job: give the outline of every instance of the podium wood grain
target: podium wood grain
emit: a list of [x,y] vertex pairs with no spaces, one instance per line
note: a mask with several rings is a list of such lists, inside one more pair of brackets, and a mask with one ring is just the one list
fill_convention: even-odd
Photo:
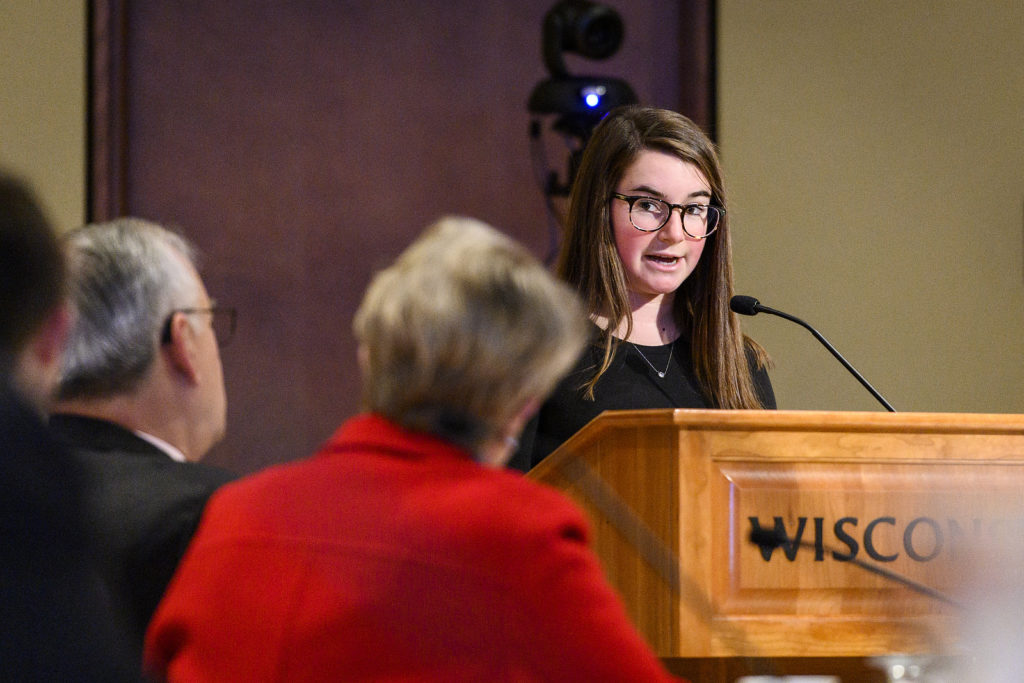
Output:
[[[856,548],[858,558],[955,596],[966,579],[976,541],[993,541],[1017,522],[1024,483],[1024,415],[760,411],[655,410],[604,412],[528,474],[565,492],[583,506],[593,521],[596,552],[641,632],[662,658],[867,657],[892,653],[948,653],[955,648],[956,609],[841,560]],[[788,558],[785,547],[774,550],[769,559],[747,541],[754,516],[762,527],[774,528],[777,517],[792,538],[803,521],[802,539],[811,543]],[[615,493],[611,505],[592,492],[595,484]]]

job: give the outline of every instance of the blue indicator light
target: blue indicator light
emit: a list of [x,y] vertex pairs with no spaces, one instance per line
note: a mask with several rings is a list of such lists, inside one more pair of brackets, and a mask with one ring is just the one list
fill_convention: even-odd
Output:
[[606,94],[607,90],[604,86],[598,85],[596,86],[588,86],[581,88],[580,95],[585,105],[592,109],[600,106],[604,95]]

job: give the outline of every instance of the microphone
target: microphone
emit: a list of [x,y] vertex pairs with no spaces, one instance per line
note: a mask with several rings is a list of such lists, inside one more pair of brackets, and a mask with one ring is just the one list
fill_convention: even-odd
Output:
[[739,315],[752,316],[762,312],[777,316],[798,324],[806,329],[837,358],[850,373],[890,412],[897,412],[889,403],[819,332],[803,320],[788,314],[763,305],[754,297],[743,295],[735,295],[730,301],[730,309]]
[[774,529],[763,528],[756,526],[751,529],[748,539],[751,543],[765,550],[773,550],[789,543],[790,539],[785,534]]
[[[920,594],[958,608],[963,609],[962,605],[939,591],[886,568],[866,562],[855,557],[844,556],[845,560],[869,572],[900,584]],[[785,533],[777,528],[773,529],[753,527],[748,538],[750,542],[764,550],[772,550],[779,547],[796,545],[800,547],[811,548],[817,548],[813,542],[791,539]],[[824,549],[832,553],[842,553],[826,546]]]

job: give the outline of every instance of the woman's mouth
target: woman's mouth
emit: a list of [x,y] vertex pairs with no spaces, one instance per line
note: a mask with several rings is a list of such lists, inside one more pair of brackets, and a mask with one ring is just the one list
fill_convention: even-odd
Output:
[[655,254],[648,254],[644,258],[660,265],[671,266],[677,264],[680,260],[681,257],[677,257]]

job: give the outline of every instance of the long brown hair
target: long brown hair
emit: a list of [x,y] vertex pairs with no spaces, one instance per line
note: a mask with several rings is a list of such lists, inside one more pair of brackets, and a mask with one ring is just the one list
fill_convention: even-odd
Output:
[[[591,314],[606,315],[610,324],[600,335],[605,354],[594,375],[584,386],[586,398],[593,398],[595,384],[610,365],[618,341],[612,334],[624,320],[627,338],[633,329],[625,274],[616,247],[610,219],[610,197],[627,169],[645,149],[667,153],[696,166],[708,181],[712,194],[710,203],[727,208],[720,162],[713,143],[690,119],[673,111],[633,105],[612,110],[594,131],[584,151],[572,189],[565,233],[557,263],[558,274],[579,292]],[[688,335],[693,355],[695,374],[705,397],[714,408],[761,408],[745,353],[749,348],[760,368],[768,363],[767,353],[758,345],[741,333],[738,319],[728,306],[733,290],[729,219],[725,212],[715,233],[709,237],[697,266],[679,288],[674,299],[674,315],[684,335]]]

